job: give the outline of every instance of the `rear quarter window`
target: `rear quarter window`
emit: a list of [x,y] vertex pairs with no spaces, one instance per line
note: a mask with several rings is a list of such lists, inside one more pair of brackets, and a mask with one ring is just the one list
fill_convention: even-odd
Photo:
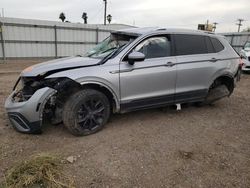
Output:
[[225,48],[224,47],[221,42],[217,39],[212,37],[210,37],[212,44],[216,53],[221,51]]

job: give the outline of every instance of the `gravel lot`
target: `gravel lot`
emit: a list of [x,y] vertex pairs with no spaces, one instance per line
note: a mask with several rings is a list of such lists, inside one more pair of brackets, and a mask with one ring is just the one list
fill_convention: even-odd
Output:
[[45,125],[43,135],[27,135],[16,132],[8,123],[3,106],[7,96],[11,91],[20,71],[25,67],[38,62],[30,60],[25,62],[19,61],[13,61],[0,65],[0,180],[2,180],[5,171],[19,161],[28,158],[32,155],[47,152],[65,157],[72,156],[77,157],[74,163],[65,165],[65,172],[74,176],[76,180],[77,187],[200,187],[237,187],[246,188],[250,186],[250,75],[243,75],[242,79],[231,97],[222,100],[212,106],[201,107],[187,106],[178,112],[171,108],[166,108],[146,110],[119,115],[113,115],[104,130],[96,134],[85,137],[74,137],[61,125],[55,126]]

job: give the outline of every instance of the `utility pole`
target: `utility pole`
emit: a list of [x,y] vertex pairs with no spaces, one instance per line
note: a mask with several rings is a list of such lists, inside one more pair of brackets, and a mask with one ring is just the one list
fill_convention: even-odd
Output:
[[2,8],[2,17],[6,17],[4,15],[4,8]]
[[105,7],[104,8],[104,25],[106,25],[106,19],[107,5],[107,0],[103,0],[104,2]]
[[238,32],[240,32],[240,28],[242,25],[242,21],[243,23],[244,19],[239,19],[241,18],[237,19],[237,21],[240,22],[235,24],[238,25]]
[[216,25],[219,23],[215,22],[213,24],[213,31],[214,33],[216,29]]

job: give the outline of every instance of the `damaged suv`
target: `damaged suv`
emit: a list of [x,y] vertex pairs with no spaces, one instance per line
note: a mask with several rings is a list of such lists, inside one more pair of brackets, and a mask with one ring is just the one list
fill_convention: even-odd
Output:
[[224,37],[210,33],[189,30],[154,28],[135,28],[112,32],[108,38],[84,55],[53,60],[26,68],[21,74],[12,93],[6,101],[5,105],[10,121],[17,131],[28,133],[40,133],[44,117],[49,117],[53,124],[63,123],[72,134],[80,136],[94,133],[102,129],[112,113],[122,113],[142,109],[185,103],[194,103],[210,104],[217,100],[232,94],[238,77],[240,57],[229,44]]

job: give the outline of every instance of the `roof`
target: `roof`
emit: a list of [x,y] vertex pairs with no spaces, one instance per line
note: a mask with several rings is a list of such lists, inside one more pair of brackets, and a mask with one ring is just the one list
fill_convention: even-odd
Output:
[[127,34],[139,36],[140,35],[148,33],[155,33],[163,31],[166,31],[172,33],[182,33],[193,34],[191,33],[200,34],[213,34],[215,33],[204,31],[197,30],[185,29],[173,28],[169,28],[151,27],[146,27],[142,28],[134,28],[124,29],[112,32],[112,33],[116,33]]
[[132,28],[124,29],[116,31],[112,31],[111,33],[127,34],[132,35],[138,36],[146,33],[152,32],[157,30],[157,27],[145,27],[143,28]]

